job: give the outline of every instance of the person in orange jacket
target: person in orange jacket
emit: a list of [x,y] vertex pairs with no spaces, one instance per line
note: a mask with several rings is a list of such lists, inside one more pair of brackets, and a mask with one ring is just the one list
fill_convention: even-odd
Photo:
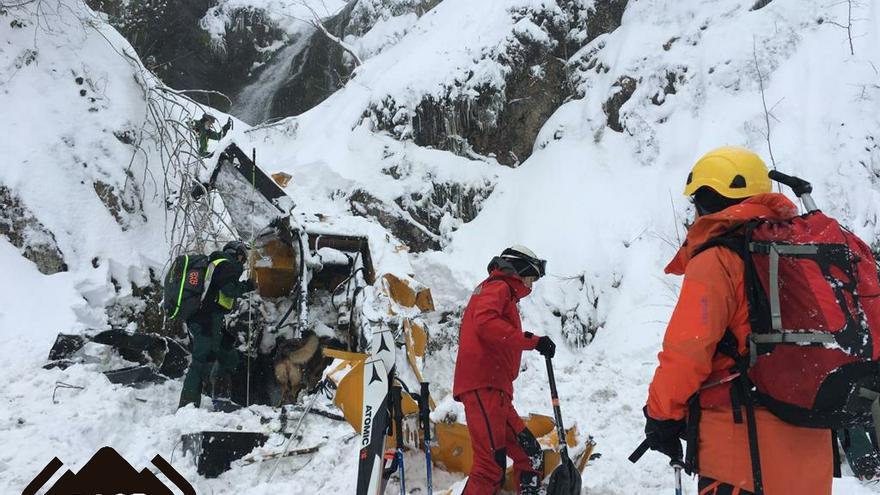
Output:
[[[688,416],[693,415],[698,425],[698,442],[688,448],[696,450],[694,467],[699,474],[699,495],[748,495],[754,491],[753,469],[746,423],[735,422],[729,384],[735,360],[717,350],[729,328],[740,356],[747,353],[747,337],[751,330],[744,284],[745,265],[739,255],[721,246],[699,250],[704,243],[756,218],[784,220],[797,215],[797,207],[782,194],[772,192],[767,167],[758,155],[746,149],[735,147],[723,147],[708,153],[696,163],[687,179],[685,194],[691,197],[697,213],[684,244],[666,268],[666,273],[685,275],[678,301],[668,324],[644,411],[646,419],[645,434],[650,448],[668,456],[674,461],[681,461],[683,454],[680,439],[696,424],[687,425]],[[768,494],[826,495],[831,493],[833,471],[832,440],[829,430],[802,428],[786,423],[762,407],[755,407],[763,493]],[[699,403],[689,410],[689,401],[698,392]]]

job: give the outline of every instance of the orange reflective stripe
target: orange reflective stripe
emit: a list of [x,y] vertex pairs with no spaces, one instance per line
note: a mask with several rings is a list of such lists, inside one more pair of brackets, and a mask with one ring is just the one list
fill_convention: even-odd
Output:
[[699,492],[699,495],[713,495],[716,491],[720,485],[722,483],[719,481],[715,481],[710,485]]

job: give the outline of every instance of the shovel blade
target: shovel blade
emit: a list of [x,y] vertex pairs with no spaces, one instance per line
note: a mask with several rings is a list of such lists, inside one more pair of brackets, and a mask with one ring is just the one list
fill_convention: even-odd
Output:
[[551,473],[548,484],[547,495],[580,495],[582,482],[581,475],[569,457],[563,456],[559,466]]

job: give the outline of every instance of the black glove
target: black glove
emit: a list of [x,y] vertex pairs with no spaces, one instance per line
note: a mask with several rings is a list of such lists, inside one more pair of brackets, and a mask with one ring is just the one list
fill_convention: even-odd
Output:
[[649,417],[646,406],[643,410],[646,420],[645,430],[646,438],[650,449],[660,452],[668,456],[672,461],[682,461],[683,453],[680,437],[686,430],[686,422],[683,420],[659,420]]
[[224,134],[230,129],[232,128],[233,122],[230,116],[225,124],[222,129]]
[[242,283],[244,287],[244,292],[248,292],[252,291],[256,289],[256,285],[255,284],[252,280],[248,279],[243,282]]
[[[535,348],[541,355],[551,358],[553,358],[555,354],[555,350],[556,346],[550,338],[546,336],[542,336],[538,338]],[[525,332],[526,336],[531,337],[534,335],[529,332]]]

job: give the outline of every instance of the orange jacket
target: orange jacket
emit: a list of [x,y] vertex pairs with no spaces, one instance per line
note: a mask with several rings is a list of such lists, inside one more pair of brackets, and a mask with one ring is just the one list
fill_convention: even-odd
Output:
[[[725,248],[711,248],[696,256],[695,252],[702,244],[738,225],[755,218],[786,219],[797,215],[797,207],[782,194],[769,193],[755,196],[715,214],[699,217],[688,232],[686,242],[666,268],[667,273],[685,275],[678,301],[667,327],[657,369],[649,389],[648,414],[655,419],[681,419],[687,415],[687,400],[704,385],[729,375],[734,360],[715,351],[727,328],[736,336],[741,354],[746,352],[746,337],[750,332],[744,282],[744,263],[738,255]],[[764,409],[757,408],[757,426],[764,487],[766,495],[797,493],[801,495],[830,494],[833,468],[830,431],[796,427],[783,422]],[[700,474],[751,491],[753,486],[746,424],[734,424],[729,398],[729,385],[718,385],[701,392],[700,440],[698,449]]]

